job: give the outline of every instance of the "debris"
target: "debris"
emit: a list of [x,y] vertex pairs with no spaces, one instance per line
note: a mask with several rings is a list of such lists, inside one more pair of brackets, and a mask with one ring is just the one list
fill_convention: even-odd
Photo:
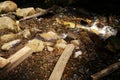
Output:
[[44,42],[40,40],[36,39],[35,39],[28,41],[29,42],[25,45],[29,47],[34,51],[32,52],[41,52],[44,48]]
[[74,58],[76,58],[82,55],[84,53],[82,51],[78,51],[74,53]]
[[64,20],[63,25],[65,25],[66,28],[75,28],[76,27],[75,23],[71,22],[67,22],[65,21]]
[[40,36],[46,40],[55,40],[59,38],[59,37],[55,32],[51,31],[48,31],[50,32],[40,34]]
[[92,80],[98,80],[103,77],[107,75],[120,68],[120,62],[117,62],[113,64],[104,69],[99,72],[96,73],[90,76],[94,79]]
[[3,73],[2,75],[7,73],[11,70],[17,66],[23,61],[27,58],[33,53],[31,48],[30,48],[27,46],[24,47],[11,56],[6,60],[9,60],[10,64],[9,64],[4,68],[0,71]]
[[71,44],[73,44],[77,46],[81,45],[80,44],[80,40],[73,40],[72,39]]
[[0,37],[0,40],[3,42],[8,42],[17,38],[17,34],[11,33],[10,34],[6,34]]
[[23,32],[23,36],[24,38],[28,38],[31,34],[29,29],[25,29]]
[[17,40],[14,40],[4,44],[3,45],[1,48],[3,50],[8,50],[17,44],[21,42],[21,40],[19,39],[15,39]]
[[24,17],[18,21],[21,21],[29,19],[36,17],[45,15],[46,14],[50,11],[47,10],[44,10],[40,12],[32,15],[30,16]]
[[15,11],[17,8],[17,4],[12,1],[3,1],[5,2],[1,2],[0,5],[0,13],[3,12],[8,12]]
[[23,9],[18,8],[16,11],[16,15],[19,17],[24,17],[29,16],[35,14],[35,9],[32,7],[28,7],[30,8],[21,8]]
[[54,50],[53,47],[47,46],[47,50],[51,52]]
[[57,41],[55,45],[56,48],[58,49],[62,48],[63,49],[67,46],[67,42],[65,40],[61,39],[57,40]]
[[49,80],[60,80],[63,73],[65,67],[74,49],[74,45],[72,44],[68,44],[60,57],[53,70],[53,71],[50,76]]
[[53,46],[55,44],[51,42],[44,42],[44,45],[47,46]]
[[0,17],[0,29],[5,29],[5,28],[16,32],[17,31],[21,30],[20,29],[18,25],[14,20],[9,17]]

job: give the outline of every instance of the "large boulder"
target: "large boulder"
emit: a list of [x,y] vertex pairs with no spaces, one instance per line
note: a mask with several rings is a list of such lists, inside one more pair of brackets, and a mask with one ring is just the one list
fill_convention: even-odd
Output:
[[17,8],[17,4],[12,1],[3,1],[5,2],[1,2],[0,5],[0,12],[8,12],[15,11]]
[[15,21],[9,17],[0,17],[0,29],[6,29],[11,30],[17,32],[15,31],[19,31],[18,26],[16,22],[17,21]]

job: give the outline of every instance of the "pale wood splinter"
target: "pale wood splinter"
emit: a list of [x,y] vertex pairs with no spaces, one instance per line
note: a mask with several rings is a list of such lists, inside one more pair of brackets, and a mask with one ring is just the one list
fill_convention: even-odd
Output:
[[55,66],[51,75],[49,79],[50,80],[60,80],[66,65],[74,49],[74,45],[72,44],[68,44],[63,52]]

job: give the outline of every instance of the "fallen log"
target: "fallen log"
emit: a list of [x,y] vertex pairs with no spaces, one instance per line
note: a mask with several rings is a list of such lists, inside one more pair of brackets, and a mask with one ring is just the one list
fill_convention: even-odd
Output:
[[74,49],[74,45],[72,44],[68,44],[60,57],[53,70],[53,71],[50,76],[49,80],[60,80],[66,65]]
[[96,73],[90,76],[94,79],[92,80],[98,80],[103,77],[107,75],[120,68],[120,62],[117,62],[113,64],[104,69],[99,72]]

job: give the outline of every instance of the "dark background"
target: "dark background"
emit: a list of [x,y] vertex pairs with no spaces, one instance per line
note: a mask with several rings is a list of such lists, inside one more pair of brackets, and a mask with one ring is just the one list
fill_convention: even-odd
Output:
[[[29,6],[38,7],[47,8],[52,6],[55,5],[59,5],[64,7],[65,6],[80,7],[81,9],[81,7],[86,9],[90,11],[101,13],[114,13],[119,14],[120,12],[120,8],[119,10],[120,6],[119,0],[12,0],[18,4],[18,7],[31,7]],[[4,0],[0,0],[1,1],[6,1]]]

